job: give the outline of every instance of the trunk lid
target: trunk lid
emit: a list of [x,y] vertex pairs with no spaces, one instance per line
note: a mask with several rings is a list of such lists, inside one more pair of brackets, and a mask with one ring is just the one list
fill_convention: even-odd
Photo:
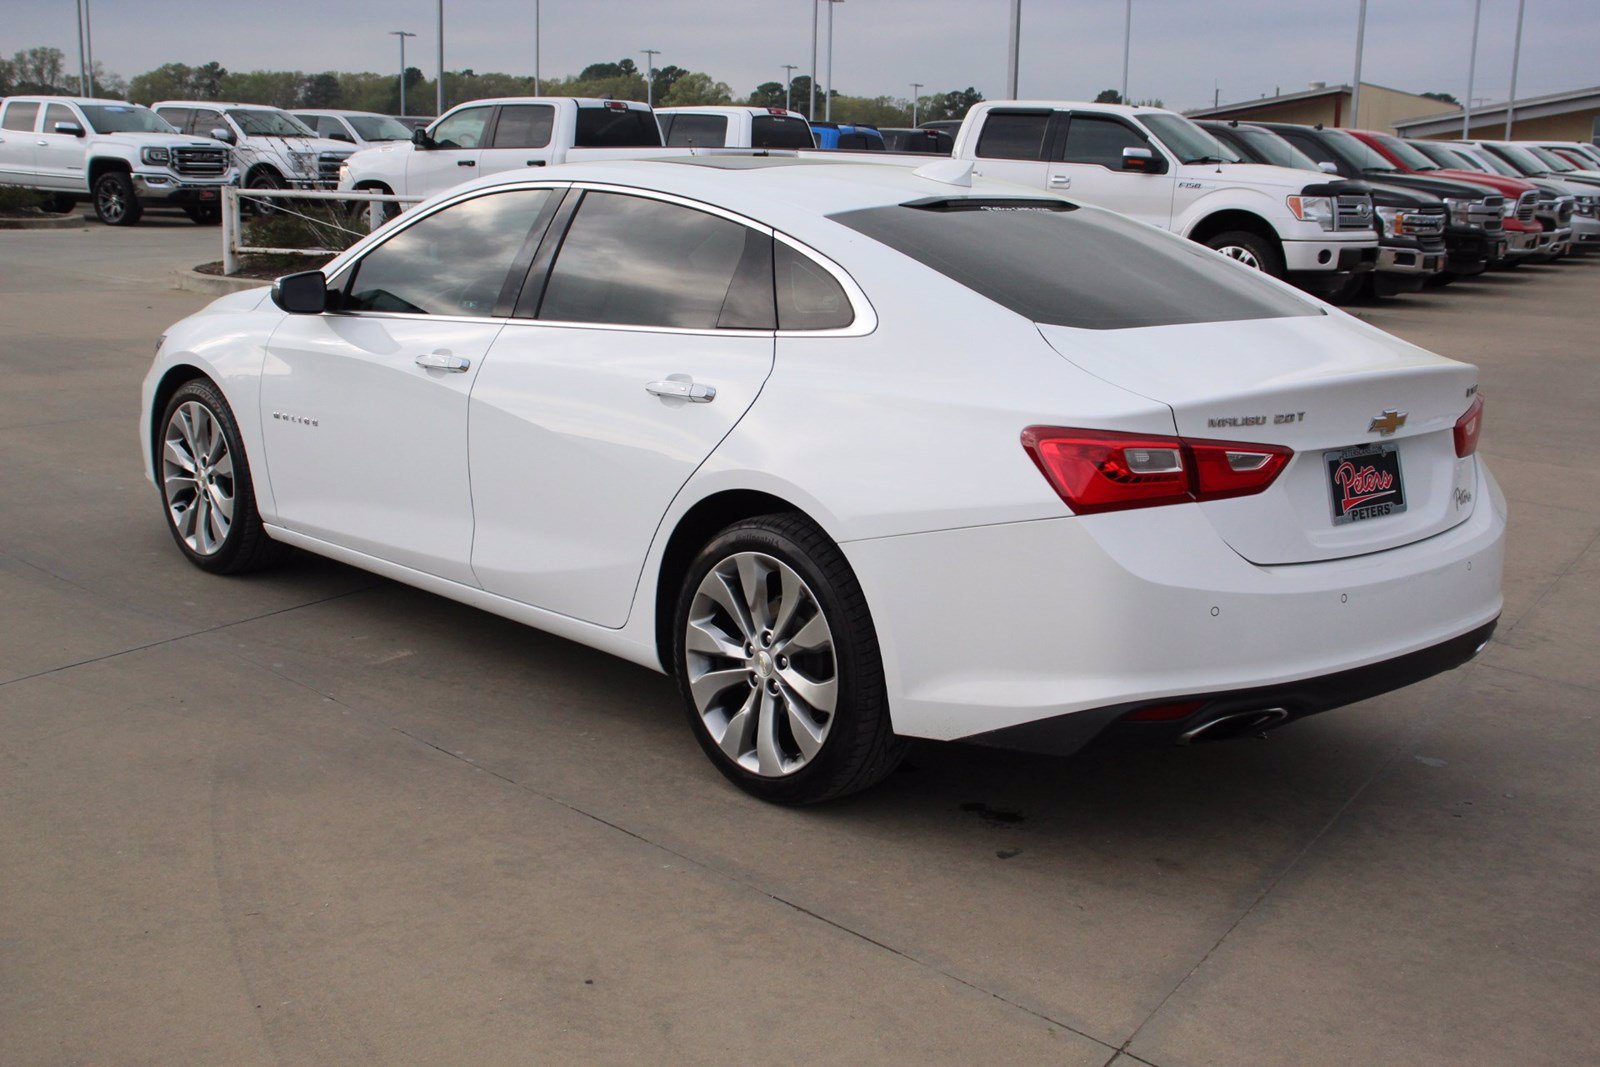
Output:
[[[1455,457],[1454,427],[1475,396],[1478,368],[1431,354],[1369,326],[1340,317],[1316,316],[1098,331],[1039,324],[1043,337],[1068,361],[1114,385],[1169,406],[1178,435],[1188,438],[1275,444],[1294,449],[1292,461],[1267,490],[1256,495],[1198,504],[1220,536],[1246,560],[1263,565],[1315,562],[1384,550],[1432,536],[1465,520],[1472,513],[1477,461]],[[1336,523],[1336,512],[1344,507],[1381,509],[1389,504],[1388,513]],[[1384,476],[1398,457],[1399,493],[1385,492]],[[1393,446],[1393,456],[1350,455],[1348,450]],[[1405,419],[1390,435],[1371,427],[1399,421]],[[1375,467],[1368,485],[1358,476]],[[1352,470],[1337,473],[1346,459]]]

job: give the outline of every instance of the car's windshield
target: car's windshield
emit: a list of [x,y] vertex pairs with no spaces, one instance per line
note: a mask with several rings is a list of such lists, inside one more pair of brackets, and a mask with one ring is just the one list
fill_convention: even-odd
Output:
[[908,257],[1031,321],[1096,330],[1313,315],[1321,313],[1313,302],[1277,288],[1265,275],[1224,262],[1206,248],[1109,212],[1042,198],[951,197],[843,212],[829,218]]
[[1550,171],[1564,173],[1575,172],[1578,168],[1555,153],[1541,147],[1532,147],[1528,149],[1536,158],[1545,163]]
[[1497,144],[1490,149],[1491,153],[1499,155],[1524,175],[1538,175],[1546,172],[1550,169],[1525,149],[1513,145]]
[[411,132],[407,127],[395,119],[388,116],[350,114],[345,116],[346,121],[353,127],[361,138],[366,141],[381,141],[410,140]]
[[1424,155],[1440,168],[1479,170],[1483,169],[1444,145],[1425,142],[1411,146]]
[[1389,172],[1397,172],[1398,169],[1379,153],[1361,140],[1341,130],[1323,130],[1323,136],[1336,145],[1363,171]]
[[1436,163],[1421,151],[1398,138],[1386,136],[1378,138],[1379,142],[1406,166],[1415,171],[1427,171],[1440,169]]
[[1287,141],[1268,130],[1240,126],[1234,130],[1236,136],[1248,143],[1251,149],[1272,165],[1315,171],[1319,169],[1317,163]]
[[1236,163],[1242,161],[1238,154],[1190,120],[1175,114],[1155,113],[1137,115],[1138,120],[1151,130],[1183,163]]
[[285,112],[276,110],[235,108],[227,110],[227,115],[238,125],[242,133],[246,136],[313,137],[315,133]]
[[79,106],[94,132],[102,134],[128,132],[178,133],[176,129],[153,111],[137,105],[98,105],[86,104]]
[[1472,161],[1474,169],[1512,177],[1523,177],[1522,173],[1493,153],[1487,150],[1479,148],[1460,148],[1460,154]]

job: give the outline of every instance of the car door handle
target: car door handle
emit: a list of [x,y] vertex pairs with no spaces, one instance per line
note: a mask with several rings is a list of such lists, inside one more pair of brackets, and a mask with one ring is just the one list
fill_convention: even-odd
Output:
[[463,357],[456,356],[444,351],[437,351],[416,356],[414,361],[417,366],[432,370],[442,370],[450,372],[463,372],[469,369],[471,361]]
[[716,389],[712,385],[694,383],[691,379],[674,377],[664,380],[652,381],[645,386],[647,392],[658,397],[680,399],[695,403],[709,403],[715,399]]
[[530,167],[542,167],[546,165],[546,161],[542,160],[535,160],[531,159],[526,161],[526,165]]
[[469,160],[457,160],[457,166],[464,167],[470,167],[475,166],[475,161]]
[[39,139],[35,142],[37,146],[48,146],[49,142],[43,139]]
[[1070,175],[1052,175],[1049,179],[1049,185],[1057,187],[1070,187],[1072,179]]

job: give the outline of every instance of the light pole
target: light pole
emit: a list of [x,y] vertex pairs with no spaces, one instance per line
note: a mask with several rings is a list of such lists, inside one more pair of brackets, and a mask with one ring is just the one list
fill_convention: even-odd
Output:
[[407,31],[388,31],[390,35],[395,35],[399,38],[400,61],[399,94],[399,110],[402,117],[406,116],[407,112],[405,92],[406,88],[406,77],[405,46],[406,38],[418,35]]
[[83,0],[78,0],[77,5],[78,31],[78,48],[80,55],[80,91],[83,96],[87,97],[91,96],[88,86],[88,62],[86,56],[84,41],[84,19]]
[[436,88],[436,117],[442,116],[444,112],[444,0],[438,0],[437,15],[438,29],[437,52],[437,66],[438,78]]
[[1125,31],[1121,97],[1124,105],[1132,104],[1129,95],[1129,63],[1131,48],[1131,20],[1132,0],[1126,0],[1125,7]]
[[792,90],[793,70],[798,69],[796,65],[786,64],[782,66],[786,73],[785,84],[785,110],[792,110]]
[[1463,121],[1462,136],[1465,140],[1470,137],[1470,123],[1475,74],[1475,64],[1481,14],[1481,0],[1476,0],[1472,34],[1471,52],[1469,58],[1469,67],[1466,96],[1463,105]]
[[1011,5],[1008,47],[1008,56],[1006,81],[1007,89],[1007,98],[1014,100],[1018,98],[1019,60],[1020,36],[1021,0],[1012,0]]
[[1359,128],[1359,112],[1364,41],[1364,34],[1367,6],[1367,0],[1361,0],[1359,8],[1354,77],[1352,96],[1350,126]]
[[535,97],[541,94],[541,0],[535,0],[534,8],[535,22],[534,30],[535,34],[535,62],[534,85]]
[[1511,140],[1512,134],[1521,39],[1522,35],[1525,0],[1519,0],[1514,46],[1510,91],[1508,95],[1504,139]]
[[827,35],[827,82],[825,92],[825,121],[831,121],[831,104],[834,93],[833,66],[834,51],[833,36],[833,25],[834,21],[833,10],[836,4],[844,2],[844,0],[827,0],[828,4]]
[[87,72],[88,94],[92,97],[95,91],[94,74],[94,62],[92,46],[92,23],[91,0],[83,0],[84,30],[84,44],[87,62]]
[[818,77],[818,17],[817,4],[820,0],[809,0],[812,8],[813,17],[810,78],[807,116],[808,122],[815,119],[815,106],[816,88]]
[[661,50],[645,49],[640,51],[646,56],[647,64],[646,80],[647,84],[647,106],[653,107],[653,56],[659,54]]
[[910,83],[913,90],[911,108],[911,124],[914,129],[917,125],[917,111],[920,87],[921,89],[924,83]]

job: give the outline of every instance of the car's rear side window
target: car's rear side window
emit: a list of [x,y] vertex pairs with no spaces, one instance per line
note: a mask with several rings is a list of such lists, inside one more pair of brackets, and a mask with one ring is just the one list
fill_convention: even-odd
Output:
[[810,258],[781,242],[777,242],[775,252],[775,275],[778,328],[784,330],[821,330],[846,328],[853,322],[854,312],[846,293],[832,274]]
[[40,105],[36,102],[12,101],[7,103],[3,117],[0,121],[0,128],[16,131],[33,131]]
[[661,132],[653,114],[647,110],[603,107],[578,107],[574,146],[583,148],[638,147],[658,147],[662,145]]
[[985,114],[977,148],[977,155],[986,158],[1025,160],[1044,160],[1044,143],[1051,115],[1047,112],[1016,112],[992,111]]
[[549,105],[506,105],[501,107],[491,146],[495,148],[542,148],[549,145],[554,124],[555,108]]
[[815,144],[809,124],[803,119],[790,116],[756,115],[752,121],[752,147],[785,149],[796,148],[813,148]]
[[666,143],[670,147],[697,147],[708,148],[726,146],[727,116],[682,113],[676,115],[668,133]]
[[1203,248],[1110,213],[1048,200],[954,198],[846,212],[829,218],[898,251],[1032,321],[1086,329],[1116,329],[1321,314],[1313,303],[1281,290],[1260,275],[1221,260]]

